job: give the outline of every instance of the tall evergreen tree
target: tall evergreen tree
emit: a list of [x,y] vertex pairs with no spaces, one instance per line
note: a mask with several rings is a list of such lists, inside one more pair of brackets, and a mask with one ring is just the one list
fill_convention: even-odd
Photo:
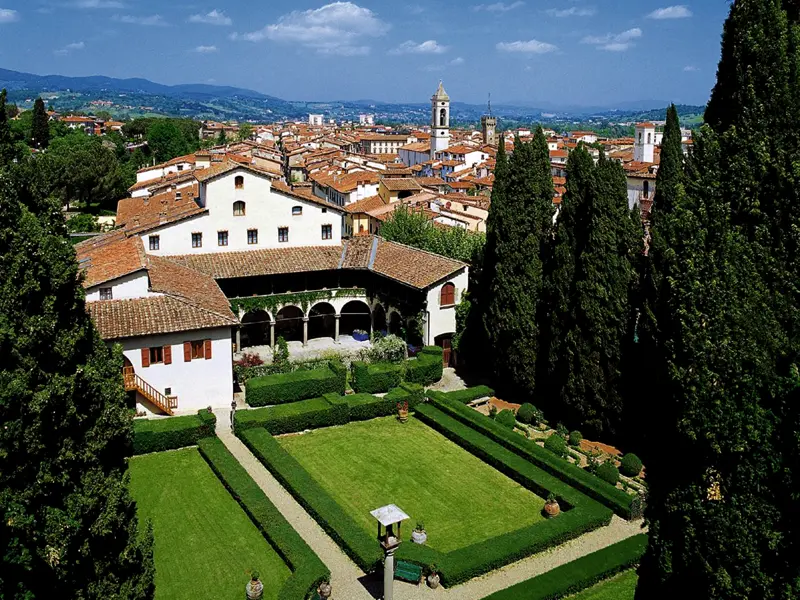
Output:
[[50,142],[49,119],[43,100],[40,97],[36,99],[33,110],[33,114],[31,134],[31,140],[33,148],[42,149],[47,148]]
[[582,146],[571,153],[567,167],[567,189],[562,202],[562,212],[558,220],[552,258],[547,270],[547,313],[543,312],[542,328],[546,333],[547,355],[539,358],[547,363],[540,371],[540,394],[562,419],[597,434],[609,434],[618,429],[622,411],[622,347],[631,322],[629,299],[635,280],[634,264],[641,249],[641,229],[636,227],[628,211],[626,178],[620,165],[601,157],[596,168],[592,156]]
[[14,149],[14,143],[12,135],[6,107],[6,103],[7,93],[5,88],[0,91],[0,168],[10,163],[14,158],[16,153]]
[[102,342],[86,312],[73,248],[64,242],[65,226],[57,204],[33,196],[27,186],[15,184],[16,176],[0,179],[0,359],[3,365],[0,378],[0,507],[0,597],[10,600],[53,597],[84,599],[107,598],[134,600],[153,598],[152,533],[138,530],[136,507],[128,492],[126,456],[131,444],[131,420],[120,378],[121,357]]
[[502,162],[497,162],[501,170],[496,175],[497,194],[493,194],[490,239],[491,249],[487,247],[488,265],[495,264],[487,291],[487,301],[484,314],[484,323],[492,353],[493,372],[499,385],[504,385],[523,395],[532,394],[535,384],[536,359],[539,341],[536,315],[541,301],[542,281],[542,252],[551,235],[553,213],[553,190],[549,153],[543,131],[539,128],[532,142],[527,144],[515,139],[514,152],[506,169]]

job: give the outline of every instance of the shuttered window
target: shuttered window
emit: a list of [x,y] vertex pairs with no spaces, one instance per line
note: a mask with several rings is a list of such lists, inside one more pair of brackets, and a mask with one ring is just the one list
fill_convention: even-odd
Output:
[[450,306],[455,304],[455,287],[453,283],[447,283],[442,286],[440,296],[440,306]]
[[211,358],[211,340],[193,340],[195,341],[185,342],[183,346],[184,350],[184,361],[188,362],[199,359],[205,359],[207,360]]

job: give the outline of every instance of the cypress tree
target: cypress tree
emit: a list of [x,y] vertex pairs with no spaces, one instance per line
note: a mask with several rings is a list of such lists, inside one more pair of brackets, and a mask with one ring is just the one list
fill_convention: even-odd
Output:
[[15,156],[14,144],[7,112],[6,103],[7,93],[5,88],[0,91],[0,168],[10,163]]
[[492,352],[493,373],[498,383],[518,393],[526,395],[532,394],[535,384],[536,358],[538,350],[538,328],[536,316],[541,301],[542,281],[542,250],[551,234],[553,211],[553,185],[550,170],[549,152],[543,132],[540,127],[531,143],[523,143],[517,138],[507,172],[501,167],[495,181],[501,180],[497,197],[499,204],[492,207],[492,243],[495,269],[488,288],[488,300],[485,312],[484,323]]
[[32,145],[34,148],[41,149],[47,148],[50,140],[49,123],[49,118],[45,108],[44,102],[41,98],[37,98],[34,105],[33,111],[31,137]]
[[126,456],[131,448],[132,423],[120,377],[121,358],[118,351],[111,352],[99,337],[86,311],[73,248],[64,241],[67,232],[57,205],[32,196],[28,188],[11,183],[17,178],[7,176],[0,184],[0,358],[4,367],[0,373],[0,510],[0,597],[10,600],[47,597],[145,599],[153,598],[152,533],[138,530],[135,504],[128,493]]

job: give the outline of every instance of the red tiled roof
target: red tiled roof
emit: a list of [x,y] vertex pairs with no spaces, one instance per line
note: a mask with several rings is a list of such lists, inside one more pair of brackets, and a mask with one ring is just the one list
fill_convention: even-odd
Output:
[[384,206],[385,204],[382,198],[378,195],[374,195],[349,204],[344,207],[344,210],[348,213],[352,214],[359,213],[365,213],[371,210]]
[[111,233],[95,237],[77,244],[75,248],[79,267],[84,276],[83,285],[88,288],[145,269],[147,265],[146,259],[140,238],[128,238],[121,232],[111,232]]
[[[197,184],[151,196],[126,198],[119,201],[117,206],[116,225],[127,228],[142,227],[156,222],[160,224],[164,221],[172,222],[175,216],[185,217],[187,212],[192,214],[204,211],[193,200],[199,194]],[[176,198],[179,192],[181,198]]]
[[333,270],[337,269],[342,253],[342,246],[319,246],[315,247],[303,247],[255,250],[234,252],[223,252],[172,256],[169,260],[206,274],[216,279],[225,279],[243,277]]
[[385,178],[380,181],[389,191],[417,191],[421,189],[420,184],[413,178],[407,177],[405,178]]

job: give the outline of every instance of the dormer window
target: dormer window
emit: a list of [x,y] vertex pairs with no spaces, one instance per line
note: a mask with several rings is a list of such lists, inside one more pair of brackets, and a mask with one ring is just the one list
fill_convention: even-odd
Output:
[[244,177],[241,175],[237,175],[235,178],[235,189],[243,189],[244,187]]
[[236,201],[233,205],[233,216],[245,216],[246,209],[246,205],[244,201]]

